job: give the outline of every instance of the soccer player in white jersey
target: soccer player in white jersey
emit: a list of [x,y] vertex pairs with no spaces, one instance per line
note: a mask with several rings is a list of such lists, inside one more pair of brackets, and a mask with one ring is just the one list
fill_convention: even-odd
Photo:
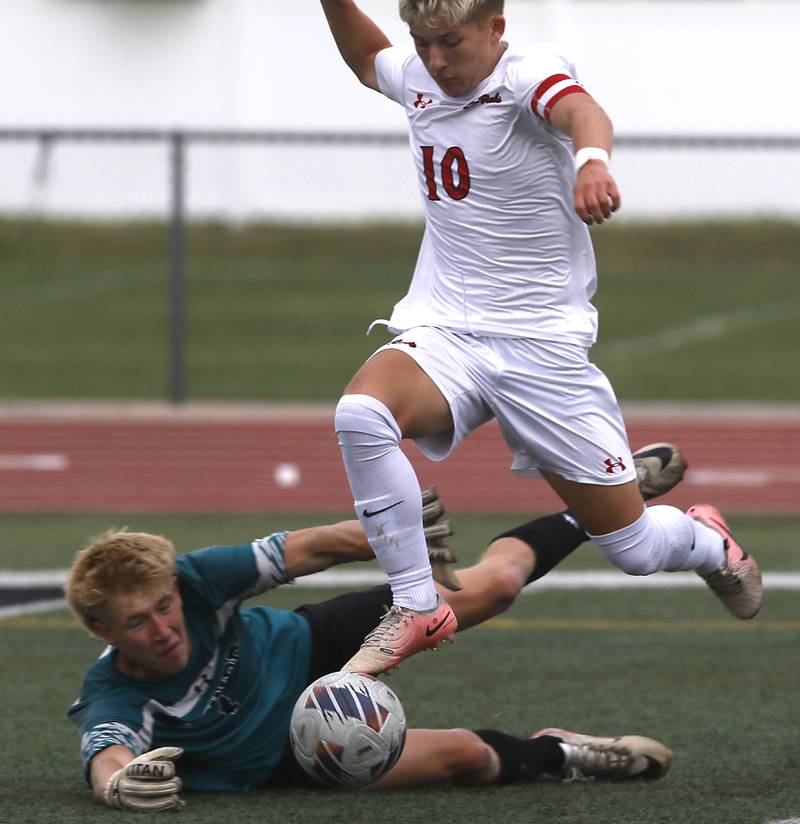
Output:
[[396,48],[352,0],[320,0],[337,46],[360,82],[405,107],[426,220],[425,232],[410,288],[386,324],[397,337],[370,357],[350,382],[337,407],[335,424],[358,517],[391,584],[394,607],[345,668],[376,674],[395,667],[399,660],[452,636],[456,620],[433,586],[422,528],[419,484],[398,443],[412,437],[431,460],[443,460],[472,430],[495,417],[513,454],[514,472],[546,478],[609,560],[629,574],[644,575],[660,570],[697,570],[735,616],[750,619],[761,607],[761,578],[756,562],[736,544],[716,507],[700,503],[684,514],[671,506],[643,507],[625,430],[612,387],[586,355],[596,336],[595,261],[587,225],[604,223],[621,204],[618,189],[608,167],[613,128],[606,114],[578,81],[572,62],[555,47],[542,43],[526,50],[504,41],[503,0],[400,0],[400,16],[408,25],[414,46]]

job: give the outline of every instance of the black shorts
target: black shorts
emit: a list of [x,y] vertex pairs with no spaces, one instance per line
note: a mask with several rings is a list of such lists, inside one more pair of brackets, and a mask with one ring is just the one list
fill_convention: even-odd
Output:
[[[311,660],[307,683],[311,683],[323,675],[339,670],[358,650],[367,634],[378,625],[382,616],[387,612],[393,601],[391,589],[387,584],[361,592],[349,593],[318,603],[305,604],[294,610],[308,621],[311,632]],[[279,763],[263,786],[276,789],[300,786],[310,787],[317,786],[300,768],[293,756],[291,746],[287,744],[286,749]]]
[[323,675],[337,671],[356,653],[368,633],[376,627],[393,602],[391,589],[388,584],[364,591],[344,594],[322,602],[301,605],[295,611],[308,620],[311,630],[311,662],[308,683],[312,682]]

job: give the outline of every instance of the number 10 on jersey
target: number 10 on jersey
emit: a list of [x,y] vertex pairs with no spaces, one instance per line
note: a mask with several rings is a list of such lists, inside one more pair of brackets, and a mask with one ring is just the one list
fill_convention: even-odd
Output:
[[[441,184],[448,196],[455,200],[460,200],[465,198],[469,192],[470,186],[470,177],[468,164],[462,149],[458,147],[450,147],[444,154],[439,165]],[[436,161],[434,155],[435,146],[421,146],[423,162],[423,169],[428,191],[428,199],[434,201],[440,200],[436,177]]]

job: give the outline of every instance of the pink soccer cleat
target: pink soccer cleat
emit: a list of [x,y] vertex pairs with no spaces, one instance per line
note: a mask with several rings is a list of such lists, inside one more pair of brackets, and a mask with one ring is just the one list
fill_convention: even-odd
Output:
[[640,779],[653,780],[663,777],[670,768],[672,755],[669,749],[656,740],[640,736],[597,737],[555,728],[539,730],[531,738],[549,736],[559,739],[565,752],[565,759],[560,775],[563,780],[572,781],[599,779]]
[[726,557],[726,561],[724,565],[710,574],[701,576],[730,612],[736,617],[742,619],[749,619],[754,617],[760,609],[763,597],[763,589],[761,573],[756,562],[734,539],[724,518],[717,508],[710,504],[696,504],[687,510],[687,515],[719,533],[723,538]]
[[451,642],[457,629],[457,619],[450,606],[440,598],[436,607],[429,611],[419,612],[406,607],[392,606],[375,629],[368,634],[360,649],[341,669],[347,671],[353,671],[373,676],[396,669],[400,662],[421,650],[436,649],[443,643]]

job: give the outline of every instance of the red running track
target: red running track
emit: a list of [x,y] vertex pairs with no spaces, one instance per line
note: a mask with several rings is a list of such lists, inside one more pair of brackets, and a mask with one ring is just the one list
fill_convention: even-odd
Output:
[[[133,412],[108,410],[0,414],[0,508],[1,512],[106,511],[350,511],[352,504],[332,426],[332,410],[254,411]],[[738,412],[703,410],[653,414],[652,410],[625,414],[633,447],[664,439],[679,443],[691,466],[684,482],[664,500],[682,508],[704,499],[715,502],[723,511],[793,513],[800,511],[800,410]],[[458,511],[546,511],[560,506],[543,481],[516,478],[509,470],[510,456],[493,423],[472,435],[445,463],[431,463],[411,444],[405,447],[423,485],[437,483],[450,509]]]

